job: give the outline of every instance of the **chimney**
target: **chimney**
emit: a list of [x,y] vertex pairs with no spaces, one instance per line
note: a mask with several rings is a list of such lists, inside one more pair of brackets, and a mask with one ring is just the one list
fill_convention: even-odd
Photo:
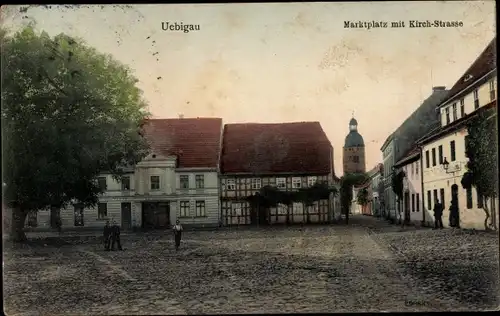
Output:
[[446,90],[446,87],[444,86],[436,86],[432,88],[433,92],[438,91],[442,91]]

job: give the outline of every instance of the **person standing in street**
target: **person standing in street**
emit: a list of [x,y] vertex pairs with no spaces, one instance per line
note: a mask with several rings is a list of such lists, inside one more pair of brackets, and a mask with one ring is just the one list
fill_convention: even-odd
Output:
[[437,200],[434,206],[434,210],[435,225],[435,229],[442,229],[443,227],[442,219],[443,207],[439,200]]
[[120,240],[120,228],[117,224],[116,221],[113,221],[113,224],[111,230],[112,238],[111,249],[112,251],[116,250],[114,248],[115,242],[117,245],[118,250],[122,250],[122,248]]
[[183,230],[182,225],[181,225],[179,220],[176,220],[176,226],[175,224],[173,228],[175,243],[175,247],[176,251],[179,249],[180,245],[182,232]]
[[111,250],[110,249],[111,234],[112,234],[109,220],[107,220],[105,225],[104,227],[103,234],[105,249],[107,251]]
[[458,228],[460,227],[459,223],[458,214],[459,210],[458,209],[458,204],[456,201],[452,200],[450,203],[449,211],[450,211],[449,219],[450,227],[454,227]]

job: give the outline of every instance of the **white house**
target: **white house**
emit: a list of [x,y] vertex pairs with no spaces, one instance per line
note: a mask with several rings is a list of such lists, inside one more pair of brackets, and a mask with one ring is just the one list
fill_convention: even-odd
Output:
[[[441,126],[419,140],[422,151],[423,167],[423,186],[422,191],[425,209],[431,214],[435,201],[438,199],[444,203],[443,224],[448,227],[449,209],[450,201],[454,199],[458,200],[460,227],[465,228],[483,229],[485,217],[482,200],[478,196],[474,188],[468,190],[462,189],[461,180],[466,170],[467,159],[465,155],[465,145],[467,134],[466,122],[484,108],[496,106],[497,91],[496,60],[496,48],[494,39],[450,90],[449,97],[441,103],[438,110],[441,116]],[[497,154],[497,149],[492,147],[492,154]]]
[[403,182],[402,218],[406,223],[421,224],[425,217],[429,217],[429,215],[424,214],[425,210],[422,204],[422,178],[420,152],[420,148],[416,147],[411,150],[401,159],[395,164],[395,167],[404,172],[405,176]]
[[[125,229],[142,228],[168,228],[178,219],[186,226],[218,226],[220,209],[218,172],[222,140],[222,118],[180,118],[178,119],[149,119],[144,126],[144,135],[151,145],[150,154],[128,171],[122,181],[118,181],[109,174],[102,174],[96,179],[104,191],[95,208],[84,209],[77,204],[59,211],[63,229],[101,228],[109,218],[115,220]],[[27,225],[39,228],[48,228],[52,225],[50,219],[55,210],[40,210],[27,218]]]

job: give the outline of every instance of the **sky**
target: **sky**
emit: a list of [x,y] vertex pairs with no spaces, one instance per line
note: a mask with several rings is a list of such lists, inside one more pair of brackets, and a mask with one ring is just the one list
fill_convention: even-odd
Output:
[[[431,94],[433,86],[452,86],[495,36],[495,1],[416,1],[412,2],[370,2],[215,4],[182,4],[114,5],[30,7],[26,12],[20,12],[20,6],[2,6],[0,20],[3,26],[14,31],[30,22],[40,31],[46,31],[52,36],[62,33],[81,38],[101,52],[110,54],[133,69],[154,118],[191,117],[222,117],[225,123],[319,121],[334,147],[335,173],[342,176],[342,149],[353,112],[366,145],[366,166],[368,171],[383,160],[380,149],[386,138]],[[344,21],[384,21],[390,24],[394,21],[427,20],[462,21],[463,27],[437,28],[386,28],[356,29],[344,28]],[[200,25],[199,31],[183,32],[162,30],[162,22]]]

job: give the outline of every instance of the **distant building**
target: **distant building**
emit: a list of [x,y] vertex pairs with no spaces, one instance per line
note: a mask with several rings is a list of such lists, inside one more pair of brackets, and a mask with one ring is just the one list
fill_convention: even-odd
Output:
[[333,148],[319,122],[297,122],[293,123],[267,124],[254,123],[240,124],[226,124],[224,128],[220,179],[221,195],[221,219],[223,225],[244,225],[260,223],[264,224],[283,223],[328,222],[332,220],[334,216],[333,206],[336,205],[333,198],[318,201],[312,206],[305,206],[300,203],[294,203],[288,206],[283,205],[267,210],[258,209],[261,213],[251,207],[248,198],[258,193],[263,186],[272,186],[284,191],[292,191],[312,185],[319,181],[323,181],[333,185],[339,181],[334,175],[333,154]]
[[179,218],[185,226],[217,226],[219,222],[219,183],[218,178],[219,162],[222,140],[222,118],[182,118],[178,119],[149,119],[144,126],[144,135],[151,145],[150,154],[135,166],[130,167],[121,182],[114,179],[111,174],[103,173],[96,180],[104,191],[95,208],[84,208],[78,203],[61,210],[40,210],[27,217],[27,227],[50,228],[54,217],[59,212],[63,229],[102,228],[108,219],[114,219],[125,230],[135,228],[168,228]]
[[382,183],[381,182],[382,178],[381,178],[383,170],[383,164],[379,163],[367,173],[369,179],[370,185],[368,189],[369,197],[369,201],[368,205],[366,209],[366,214],[369,215],[380,216],[380,202],[381,200],[379,195]]
[[346,137],[343,149],[343,168],[344,174],[351,173],[362,173],[366,172],[365,157],[365,146],[363,138],[358,131],[358,124],[355,118],[352,118],[349,123],[349,133]]
[[381,148],[383,154],[384,174],[384,189],[385,193],[384,200],[384,212],[390,217],[394,219],[402,219],[402,213],[401,205],[392,189],[392,182],[393,168],[398,161],[407,155],[414,147],[418,139],[424,136],[438,126],[440,118],[437,109],[438,105],[447,97],[449,91],[443,86],[438,86],[432,88],[432,93],[386,140]]
[[[439,126],[420,139],[419,144],[422,150],[423,178],[423,186],[422,191],[423,207],[427,212],[425,217],[426,221],[433,222],[432,212],[434,205],[438,199],[444,203],[443,222],[445,226],[449,225],[448,219],[450,202],[454,200],[458,203],[460,226],[466,228],[484,229],[485,212],[483,210],[483,199],[479,196],[474,188],[467,190],[463,189],[461,182],[462,177],[466,170],[467,157],[465,155],[465,146],[467,139],[467,121],[481,111],[487,108],[496,107],[497,100],[496,47],[496,37],[457,81],[452,88],[447,98],[441,102],[439,106],[440,122]],[[491,155],[498,155],[497,148],[491,148]]]

